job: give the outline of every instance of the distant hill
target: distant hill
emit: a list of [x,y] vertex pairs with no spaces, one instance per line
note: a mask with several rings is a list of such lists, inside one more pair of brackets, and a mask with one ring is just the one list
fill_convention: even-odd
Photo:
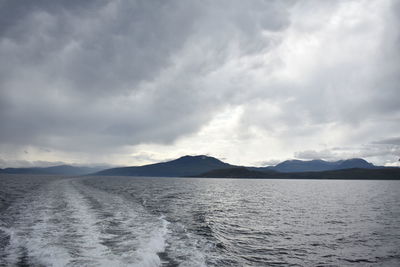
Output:
[[82,167],[66,165],[57,165],[59,166],[45,167],[20,168],[10,168],[0,169],[0,173],[15,174],[38,174],[59,175],[83,175],[99,171],[104,168],[96,167]]
[[280,163],[273,167],[259,168],[261,171],[268,170],[274,170],[280,172],[310,172],[317,171],[315,172],[323,171],[356,168],[370,169],[379,168],[368,162],[363,159],[357,158],[353,158],[355,159],[342,160],[331,162],[320,160],[303,161],[299,160],[288,160]]
[[266,178],[279,177],[280,173],[277,172],[272,170],[266,171],[259,171],[251,169],[244,167],[235,167],[237,168],[218,169],[209,171],[199,175],[195,176],[196,177],[218,178]]
[[217,169],[231,168],[235,166],[221,161],[215,158],[202,155],[197,156],[185,156],[171,161],[147,165],[142,166],[126,167],[114,168],[101,171],[93,174],[93,175],[112,176],[144,176],[167,177],[176,177],[191,176]]
[[358,169],[358,168],[338,170],[315,172],[316,171],[310,172],[282,173],[271,171],[257,171],[245,168],[232,168],[228,169],[224,169],[214,170],[201,174],[195,177],[218,178],[257,178],[280,179],[341,179],[380,180],[400,180],[400,168],[390,168],[368,169]]

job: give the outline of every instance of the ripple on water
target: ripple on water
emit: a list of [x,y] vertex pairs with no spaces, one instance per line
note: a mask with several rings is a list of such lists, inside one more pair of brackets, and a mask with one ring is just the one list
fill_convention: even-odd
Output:
[[170,179],[115,177],[84,177],[76,179],[52,178],[34,178],[30,180],[25,178],[0,180],[0,199],[0,261],[10,265],[44,265],[127,266],[288,266],[335,266],[372,265],[399,266],[400,262],[400,207],[392,204],[400,202],[400,189],[398,181],[331,181],[263,180]]

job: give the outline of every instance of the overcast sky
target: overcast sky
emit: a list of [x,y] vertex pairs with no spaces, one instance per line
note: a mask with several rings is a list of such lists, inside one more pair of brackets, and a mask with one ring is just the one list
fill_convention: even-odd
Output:
[[316,158],[331,160],[360,157],[376,164],[398,165],[400,156],[400,0],[360,1],[281,0],[273,1],[227,1],[201,0],[197,1],[107,0],[85,1],[38,0],[34,1],[0,0],[0,166],[49,165],[56,163],[138,165],[171,159],[187,154],[208,154],[233,164],[265,166],[293,158],[308,160]]

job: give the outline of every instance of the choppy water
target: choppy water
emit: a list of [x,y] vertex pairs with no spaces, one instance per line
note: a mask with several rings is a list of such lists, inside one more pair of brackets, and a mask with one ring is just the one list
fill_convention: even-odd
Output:
[[275,266],[400,266],[400,181],[257,180],[161,178],[95,177],[68,178],[45,176],[12,176],[1,175],[0,180],[0,266]]

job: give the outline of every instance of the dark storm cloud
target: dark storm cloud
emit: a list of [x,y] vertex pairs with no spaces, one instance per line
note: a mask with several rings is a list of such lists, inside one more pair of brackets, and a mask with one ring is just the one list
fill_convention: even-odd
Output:
[[66,151],[110,151],[122,146],[149,142],[169,143],[181,136],[197,130],[237,94],[224,88],[204,88],[204,78],[231,59],[232,55],[254,54],[270,47],[274,44],[263,36],[263,32],[277,32],[285,30],[290,25],[288,8],[294,2],[270,1],[223,1],[217,3],[213,1],[192,2],[180,1],[1,1],[0,52],[0,96],[1,124],[0,143],[4,145],[27,146],[40,146]]
[[80,2],[72,2],[67,5],[48,4],[44,1],[24,7],[24,14],[21,20],[15,20],[3,37],[3,51],[11,62],[15,62],[17,66],[8,66],[8,70],[12,73],[14,67],[29,69],[35,67],[42,68],[49,80],[55,79],[65,83],[69,90],[76,90],[74,93],[89,94],[94,98],[99,94],[108,94],[112,95],[118,92],[130,90],[143,80],[152,79],[168,62],[174,51],[179,50],[187,37],[192,25],[192,19],[198,15],[196,10],[192,10],[176,2],[122,1],[94,2],[98,5],[80,5]]
[[43,12],[60,15],[65,12],[73,12],[75,13],[83,11],[88,8],[98,5],[102,5],[105,1],[97,0],[86,0],[88,1],[72,0],[67,1],[59,0],[47,0],[25,1],[16,0],[18,1],[1,0],[0,3],[0,36],[18,39],[18,37],[24,37],[25,32],[27,29],[20,24],[15,22],[26,20],[30,16],[37,12]]

